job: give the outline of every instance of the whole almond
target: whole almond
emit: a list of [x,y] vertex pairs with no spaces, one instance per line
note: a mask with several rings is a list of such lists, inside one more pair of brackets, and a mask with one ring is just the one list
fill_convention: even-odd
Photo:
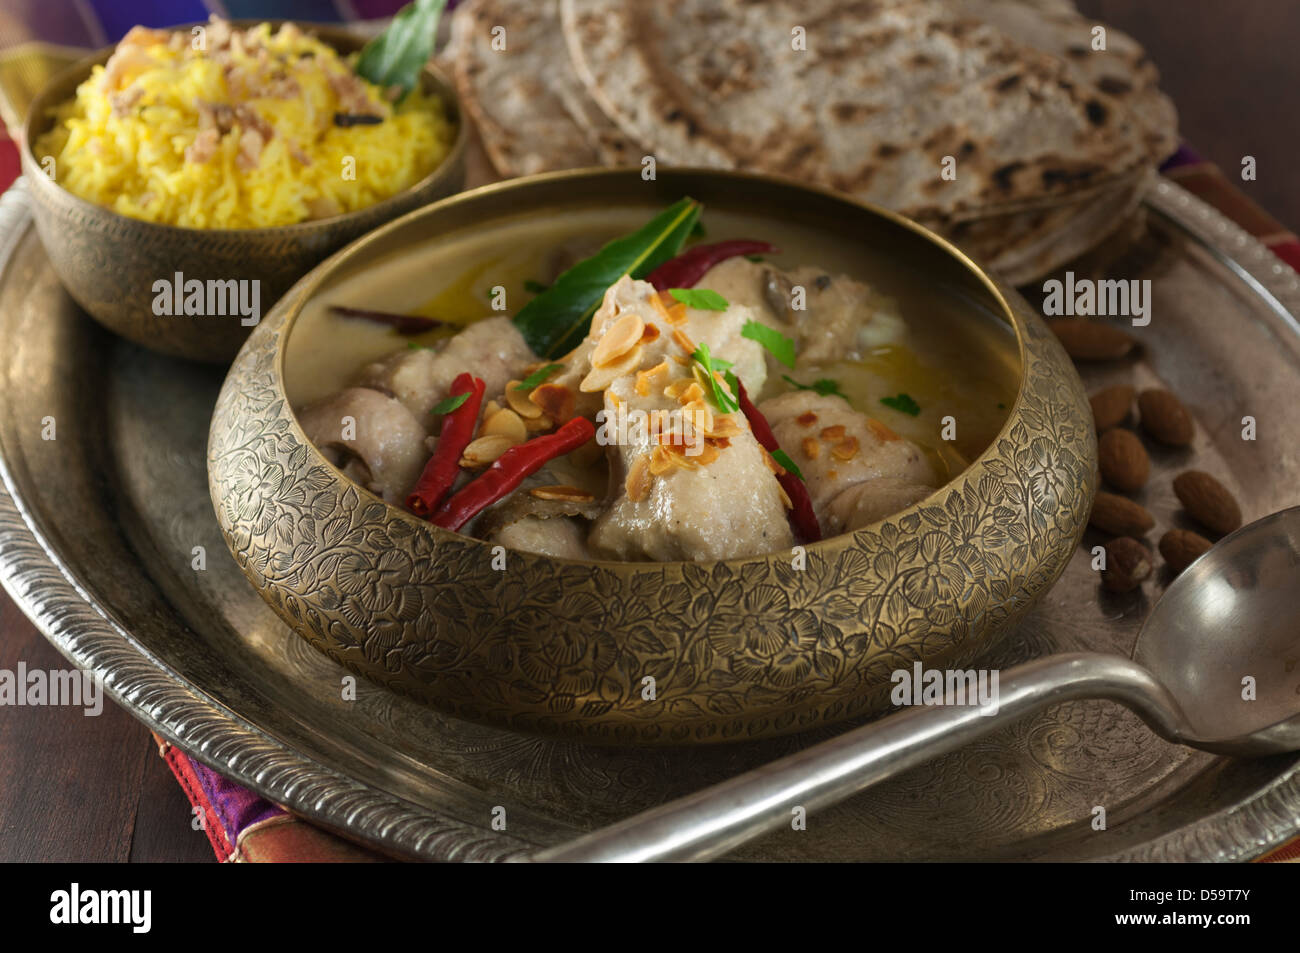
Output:
[[1142,536],[1154,527],[1155,521],[1151,514],[1138,503],[1117,494],[1099,491],[1095,497],[1090,517],[1090,524],[1105,533],[1114,536]]
[[1150,470],[1149,458],[1140,440],[1132,431],[1117,428],[1106,431],[1099,439],[1098,460],[1101,473],[1106,482],[1122,492],[1131,493],[1140,489],[1147,481]]
[[1180,400],[1168,390],[1150,389],[1143,392],[1137,397],[1142,427],[1155,439],[1162,443],[1173,446],[1188,446],[1192,441],[1195,429],[1192,417]]
[[1106,567],[1102,572],[1102,584],[1107,590],[1115,592],[1127,592],[1137,588],[1139,584],[1151,574],[1153,561],[1150,553],[1142,543],[1130,537],[1119,537],[1106,544]]
[[1135,388],[1125,385],[1118,385],[1100,390],[1089,398],[1097,432],[1099,433],[1121,424],[1128,415],[1135,396]]
[[1136,345],[1136,341],[1126,332],[1112,325],[1097,321],[1082,319],[1059,319],[1050,321],[1049,325],[1060,341],[1071,358],[1080,361],[1102,361],[1119,359],[1130,353]]
[[1214,533],[1221,535],[1229,533],[1240,527],[1242,522],[1241,510],[1236,500],[1223,484],[1209,474],[1202,471],[1188,470],[1178,475],[1173,482],[1173,490],[1190,517]]
[[1174,529],[1164,534],[1159,541],[1159,550],[1165,561],[1175,573],[1180,573],[1196,559],[1211,548],[1211,542],[1199,534],[1188,530]]

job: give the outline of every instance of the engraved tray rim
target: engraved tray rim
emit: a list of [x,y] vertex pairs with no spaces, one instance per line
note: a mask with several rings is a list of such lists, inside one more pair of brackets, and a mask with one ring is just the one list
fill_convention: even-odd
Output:
[[[212,699],[155,658],[72,580],[57,549],[33,529],[22,502],[21,491],[0,451],[0,584],[57,650],[80,667],[103,675],[109,696],[147,726],[204,763],[300,815],[350,837],[411,858],[468,861],[497,861],[525,858],[533,845],[504,832],[492,833],[373,788],[285,745]],[[1141,844],[1095,859],[1111,861],[1245,861],[1300,833],[1300,764],[1297,760],[1250,797]],[[1300,278],[1267,248],[1226,217],[1179,186],[1162,177],[1144,198],[1144,205],[1216,257],[1300,336]],[[0,199],[0,282],[6,281],[13,252],[33,223],[26,183],[20,178]]]

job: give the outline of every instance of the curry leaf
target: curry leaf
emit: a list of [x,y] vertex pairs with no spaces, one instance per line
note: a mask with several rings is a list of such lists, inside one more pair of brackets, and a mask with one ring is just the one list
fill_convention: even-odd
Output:
[[436,415],[444,415],[452,412],[464,404],[469,397],[471,392],[466,392],[448,397],[438,403],[431,409],[430,413]]
[[822,396],[835,395],[847,400],[848,398],[843,394],[837,381],[830,379],[818,379],[811,385],[803,384],[786,375],[782,375],[783,379],[800,391],[813,391]]
[[514,323],[530,347],[540,356],[555,357],[566,353],[578,345],[588,332],[591,320],[608,288],[626,274],[639,279],[678,253],[700,215],[701,205],[693,199],[683,197],[636,232],[608,243],[595,255],[575,265],[557,278],[550,288],[527,303],[514,317]]
[[730,362],[712,358],[707,344],[701,342],[691,357],[703,370],[707,381],[711,388],[715,405],[724,413],[739,411],[739,404],[725,386],[715,377],[715,372],[724,372],[732,366]]
[[690,308],[702,310],[725,311],[729,305],[726,299],[717,292],[709,289],[672,288],[667,291],[675,299]]
[[896,396],[888,396],[880,399],[880,403],[886,406],[912,416],[918,416],[921,409],[914,399],[907,393],[901,393]]
[[404,97],[418,83],[421,72],[433,52],[440,16],[447,0],[413,0],[396,14],[387,29],[364,46],[354,67],[360,77],[383,88],[398,87]]
[[795,344],[793,340],[773,328],[751,319],[746,322],[741,331],[742,337],[756,341],[787,367],[793,368],[795,364]]
[[514,387],[516,391],[532,390],[565,366],[560,363],[551,363],[534,372]]
[[791,473],[798,479],[803,480],[803,475],[798,467],[785,451],[778,448],[771,452],[771,456],[782,468]]

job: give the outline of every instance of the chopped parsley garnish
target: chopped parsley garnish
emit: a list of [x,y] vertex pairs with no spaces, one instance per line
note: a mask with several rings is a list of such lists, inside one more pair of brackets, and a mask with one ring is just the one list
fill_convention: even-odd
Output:
[[760,255],[745,255],[746,260],[756,263],[762,263],[766,260]]
[[537,281],[528,279],[523,282],[523,286],[526,291],[533,294],[539,294],[548,290],[549,286]]
[[901,393],[896,396],[888,396],[880,399],[881,404],[914,417],[919,415],[921,408],[911,396],[906,393]]
[[729,305],[726,299],[715,291],[708,289],[673,288],[668,290],[671,296],[688,307],[701,310],[725,311]]
[[714,404],[725,413],[731,413],[739,410],[739,404],[725,386],[715,377],[715,371],[721,373],[726,372],[732,381],[735,376],[730,374],[731,362],[712,358],[707,344],[700,343],[691,358],[704,372],[706,380],[712,391]]
[[787,453],[779,448],[771,452],[772,458],[784,469],[789,472],[802,481],[804,479],[800,470]]
[[793,368],[795,364],[795,344],[793,340],[775,329],[751,319],[746,322],[741,331],[741,337],[756,341],[787,367]]
[[544,366],[527,377],[513,388],[515,391],[532,390],[565,366],[561,363],[553,363]]
[[831,379],[819,379],[810,385],[803,384],[786,375],[782,375],[783,379],[799,390],[813,391],[822,396],[834,395],[846,400],[849,399],[841,392],[839,383]]
[[463,405],[470,396],[472,392],[465,392],[457,395],[450,396],[441,401],[432,408],[431,414],[440,415],[444,415],[450,413]]

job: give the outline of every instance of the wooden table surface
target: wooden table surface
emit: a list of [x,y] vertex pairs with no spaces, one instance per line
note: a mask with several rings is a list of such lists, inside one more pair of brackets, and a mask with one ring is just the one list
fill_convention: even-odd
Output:
[[[0,861],[213,861],[205,834],[192,828],[189,804],[158,753],[147,730],[122,710],[107,702],[100,717],[85,717],[79,708],[0,708]],[[1300,146],[1300,124],[1295,121],[1291,90],[1299,76],[1293,42],[1300,33],[1300,1],[1271,0],[1231,3],[1220,0],[1078,0],[1079,9],[1128,31],[1143,42],[1162,71],[1164,86],[1178,104],[1184,137],[1231,174],[1245,154],[1257,157],[1258,181],[1237,184],[1290,229],[1300,224],[1300,190],[1293,186],[1291,167]],[[15,670],[20,659],[31,669],[64,668],[67,664],[5,596],[0,593],[0,669]]]

